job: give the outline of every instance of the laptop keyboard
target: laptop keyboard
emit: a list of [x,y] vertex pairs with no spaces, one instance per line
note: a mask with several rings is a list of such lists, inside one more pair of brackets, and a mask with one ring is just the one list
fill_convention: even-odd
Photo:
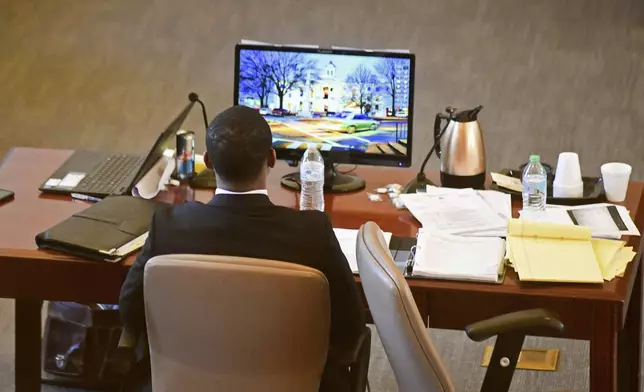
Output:
[[84,177],[74,189],[74,192],[92,194],[111,194],[117,191],[123,180],[137,170],[143,164],[145,157],[125,154],[114,154],[102,162],[90,173]]

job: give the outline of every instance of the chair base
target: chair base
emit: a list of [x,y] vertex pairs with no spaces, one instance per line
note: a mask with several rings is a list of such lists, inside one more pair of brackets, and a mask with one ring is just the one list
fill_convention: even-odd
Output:
[[[560,349],[543,349],[531,348],[531,349],[522,349],[517,364],[516,369],[526,370],[547,371],[557,371],[560,351]],[[494,346],[486,346],[484,350],[481,366],[488,367],[491,359],[494,348]]]

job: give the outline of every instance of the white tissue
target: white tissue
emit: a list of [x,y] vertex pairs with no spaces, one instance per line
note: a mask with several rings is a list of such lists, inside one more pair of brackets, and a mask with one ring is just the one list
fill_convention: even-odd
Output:
[[169,180],[171,175],[175,169],[176,165],[174,156],[163,155],[154,165],[141,179],[132,189],[132,195],[146,199],[151,199],[158,195],[159,192],[164,189]]

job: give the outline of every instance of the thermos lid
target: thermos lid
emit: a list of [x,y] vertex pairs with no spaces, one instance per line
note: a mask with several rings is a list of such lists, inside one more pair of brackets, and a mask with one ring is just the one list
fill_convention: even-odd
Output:
[[449,108],[447,109],[448,113],[451,113],[452,119],[457,122],[464,123],[474,121],[476,121],[479,113],[484,107],[480,105],[475,108],[466,110],[458,111],[454,111],[454,109]]

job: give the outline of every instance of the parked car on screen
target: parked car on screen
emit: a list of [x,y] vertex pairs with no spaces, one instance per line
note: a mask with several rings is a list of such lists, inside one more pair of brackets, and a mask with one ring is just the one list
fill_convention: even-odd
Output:
[[272,110],[272,115],[275,116],[283,116],[294,115],[286,109],[285,109],[276,108]]
[[269,115],[271,114],[271,110],[268,108],[264,107],[259,109],[259,113],[262,115]]
[[355,114],[360,114],[358,113],[357,113],[349,111],[344,111],[334,114],[334,117],[337,118],[345,118],[350,115]]
[[357,131],[376,130],[379,124],[377,121],[363,114],[354,114],[352,113],[337,119],[340,121],[338,128],[339,131],[345,131],[348,133],[353,133]]

